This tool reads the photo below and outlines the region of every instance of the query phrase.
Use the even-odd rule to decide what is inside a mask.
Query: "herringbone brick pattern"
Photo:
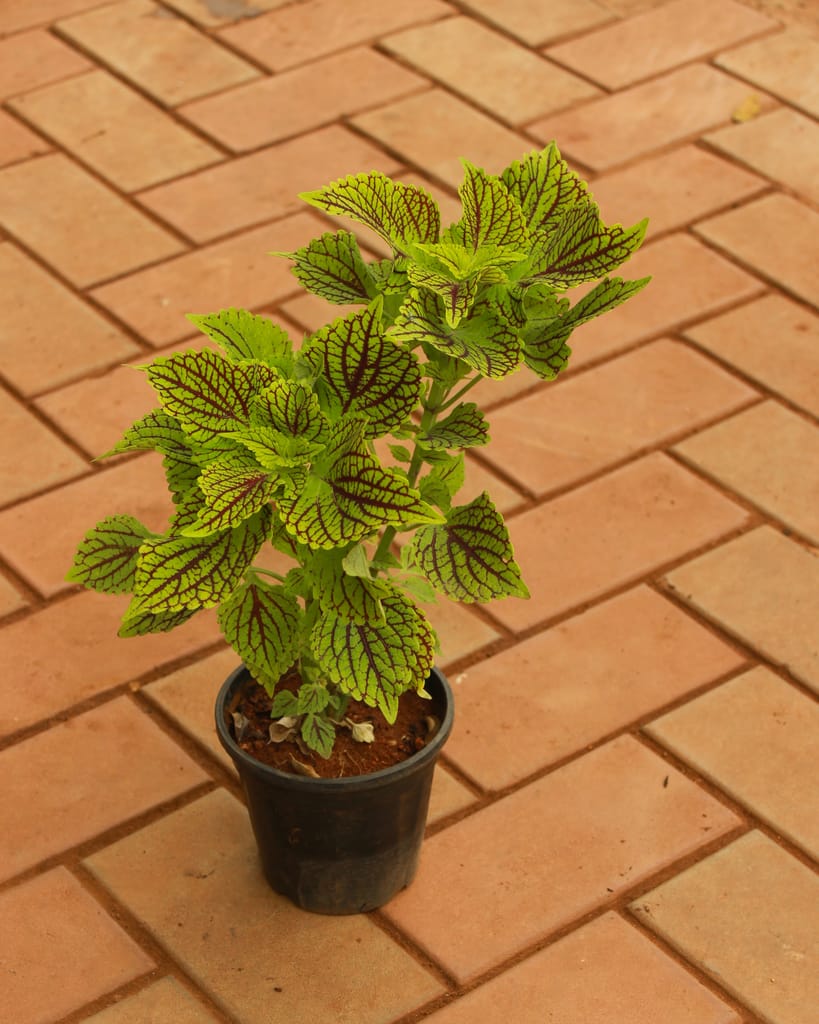
[[[747,0],[185,0],[0,0],[0,821],[0,1024],[546,1024],[815,1024],[819,995],[819,708],[819,22],[805,5]],[[437,775],[428,837],[417,882],[379,913],[337,920],[300,913],[264,886],[235,776],[211,732],[212,696],[235,661],[207,615],[166,636],[117,640],[118,600],[77,591],[63,580],[78,537],[114,507],[158,526],[168,513],[160,468],[152,454],[93,463],[153,401],[142,376],[125,366],[195,341],[183,314],[240,305],[267,312],[294,334],[318,327],[332,311],[302,293],[285,265],[266,254],[302,246],[327,223],[295,197],[342,174],[374,168],[424,184],[451,210],[463,155],[490,171],[553,138],[591,184],[608,221],[652,220],[647,243],[628,269],[655,279],[633,302],[575,334],[573,367],[554,385],[521,374],[481,391],[494,439],[469,465],[468,489],[489,489],[505,512],[533,597],[474,609],[439,606],[431,610],[458,700],[455,731]]]

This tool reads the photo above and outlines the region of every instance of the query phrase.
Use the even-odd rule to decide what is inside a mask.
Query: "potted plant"
[[[361,306],[306,337],[299,349],[272,320],[237,308],[189,318],[218,348],[181,352],[143,367],[162,405],[133,425],[108,455],[151,448],[161,454],[176,510],[165,532],[157,535],[126,514],[106,518],[82,540],[68,579],[97,590],[133,595],[119,631],[124,638],[173,629],[204,608],[217,608],[220,628],[243,662],[219,693],[216,716],[218,735],[240,770],[266,874],[272,886],[308,909],[340,914],[378,907],[411,880],[423,832],[433,765],[452,723],[452,692],[434,666],[436,637],[419,605],[437,593],[469,603],[511,595],[527,596],[502,517],[486,493],[463,505],[456,502],[464,476],[464,450],[487,442],[488,422],[466,393],[481,379],[502,379],[524,364],[546,381],[555,378],[569,360],[568,338],[576,327],[625,301],[647,283],[608,276],[641,244],[646,224],[605,226],[587,188],[551,145],[492,176],[465,161],[461,219],[442,231],[438,207],[426,191],[373,172],[353,175],[302,196],[312,207],[364,224],[389,245],[392,255],[366,264],[354,233],[330,230],[288,257],[301,284],[332,303]],[[410,707],[410,724],[390,730],[404,707]],[[593,283],[573,304],[563,292]]]

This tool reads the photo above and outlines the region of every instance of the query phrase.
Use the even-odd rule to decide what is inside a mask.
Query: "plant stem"
[[[430,430],[434,425],[443,407],[443,403],[447,397],[447,389],[438,380],[433,380],[424,402],[422,415],[419,427],[418,434],[422,435]],[[407,473],[409,486],[414,487],[423,464],[423,451],[420,445],[416,441]],[[373,558],[374,563],[380,561],[388,552],[397,533],[396,527],[390,526],[385,529]]]
[[[255,574],[269,576],[283,583],[286,582],[286,578],[283,576],[273,571],[255,566],[253,566],[251,571]]]
[[[480,375],[476,375],[467,382],[460,390],[450,397],[448,395],[446,400],[438,409],[439,413],[446,411],[450,408],[457,402],[473,387],[482,379]]]

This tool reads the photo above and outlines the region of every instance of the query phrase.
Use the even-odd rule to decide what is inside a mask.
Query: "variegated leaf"
[[[469,504],[452,510],[444,525],[420,527],[411,542],[410,557],[435,587],[450,598],[467,603],[482,602],[509,595],[529,597],[515,562],[507,530],[501,515],[485,492]]]
[[[118,632],[119,637],[128,638],[150,634],[168,632],[181,625],[193,616],[194,610],[186,610],[159,612],[154,613],[141,610],[136,599],[126,612]]]
[[[381,603],[382,598],[389,593],[389,587],[385,582],[363,576],[347,574],[336,557],[318,558],[314,562],[315,593],[323,612],[330,613],[355,622],[363,623],[368,621],[376,622],[382,619],[384,615]]]
[[[139,450],[154,450],[163,454],[184,458],[190,455],[190,448],[187,437],[176,419],[163,410],[157,409],[149,413],[128,428],[120,441],[101,458],[125,452]]]
[[[195,522],[185,528],[182,532],[188,537],[204,536],[236,526],[265,507],[271,501],[276,481],[271,473],[246,459],[230,456],[218,460],[204,468],[199,476],[198,485],[204,497],[205,507],[201,509]]]
[[[269,515],[263,510],[236,527],[204,538],[177,536],[146,541],[141,547],[134,588],[134,611],[158,612],[192,610],[215,606],[228,597],[239,584],[265,539],[269,523]]]
[[[327,213],[348,217],[369,227],[392,246],[395,251],[404,252],[410,242],[424,242],[437,240],[440,228],[440,216],[437,205],[430,195],[422,188],[393,181],[377,170],[346,177],[317,190],[300,194],[300,198]]]
[[[265,316],[253,314],[243,309],[232,308],[208,315],[188,314],[188,319],[220,346],[233,361],[256,361],[281,369],[287,369],[292,363],[292,342],[284,330]]]
[[[438,423],[428,432],[419,437],[419,441],[426,447],[436,449],[459,449],[484,445],[489,441],[487,421],[475,403],[461,403],[443,420]]]
[[[409,278],[415,286],[434,292],[440,298],[447,324],[454,329],[469,314],[477,297],[479,288],[479,279],[476,277],[453,281],[451,277],[413,265],[409,269]]]
[[[567,212],[554,231],[544,238],[535,259],[532,277],[559,289],[565,289],[598,279],[619,267],[641,245],[648,222],[644,220],[627,229],[617,225],[607,226],[602,223],[597,206],[591,200]]]
[[[177,504],[184,500],[185,496],[196,486],[201,467],[192,461],[192,458],[180,458],[173,455],[167,455],[163,460],[163,468],[165,472],[167,484],[173,500]]]
[[[200,352],[181,352],[166,358],[160,358],[146,368],[149,381],[160,396],[167,411],[177,419],[192,440],[200,443],[214,440],[222,433],[250,423],[251,403],[258,389],[256,372],[250,372],[247,366],[233,363],[215,352],[204,350]]]
[[[488,175],[481,169],[464,160],[465,177],[459,189],[463,210],[463,215],[460,221],[447,231],[447,237],[476,250],[488,244],[516,250],[527,247],[528,232],[521,206],[516,196],[508,190],[498,178]]]
[[[297,600],[286,592],[283,586],[267,584],[257,577],[236,589],[221,606],[218,613],[219,624],[226,639],[237,652],[254,677],[271,692],[281,677],[296,661],[299,655],[301,610]]]
[[[311,241],[308,246],[291,253],[279,253],[294,261],[293,272],[306,289],[334,304],[339,304],[368,302],[375,294],[374,283],[361,255],[357,240],[351,232],[340,231],[335,233],[328,232]]]
[[[309,441],[302,437],[294,437],[269,427],[252,427],[228,435],[255,456],[261,467],[272,472],[280,472],[285,469],[305,465],[322,447],[321,441]]]
[[[554,315],[531,319],[523,331],[524,349],[524,362],[543,379],[552,380],[567,365],[571,351],[566,342],[575,328],[614,308],[642,289],[651,278],[628,281],[618,278],[607,278],[602,281],[570,309],[566,308],[566,299],[554,311]]]
[[[501,178],[506,188],[522,209],[525,221],[531,231],[548,233],[567,211],[583,203],[589,195],[587,186],[568,166],[561,156],[556,144],[553,142],[541,152],[534,152],[513,163],[502,173]]]
[[[302,350],[304,359],[322,377],[317,387],[324,385],[332,417],[352,415],[364,417],[367,437],[377,437],[397,429],[411,414],[420,398],[421,372],[415,357],[384,334],[380,320],[380,308],[377,302],[372,307],[335,321],[307,339]]]
[[[413,290],[403,305],[390,333],[396,341],[410,348],[428,343],[451,358],[461,360],[484,377],[500,379],[512,372],[518,366],[521,356],[521,346],[517,329],[508,323],[496,307],[480,304],[475,307],[471,316],[454,328],[447,324],[441,298],[427,291]]]
[[[70,582],[79,583],[88,588],[107,593],[125,593],[133,590],[140,545],[153,534],[135,518],[125,515],[108,517],[86,534],[75,555],[73,565],[66,578]]]
[[[296,381],[281,379],[274,382],[256,397],[252,407],[252,420],[255,426],[270,426],[283,433],[309,441],[317,441],[326,435],[328,424],[326,418],[321,411],[317,397],[307,385]]]
[[[312,548],[330,548],[358,541],[382,526],[404,526],[410,523],[437,521],[439,516],[407,483],[406,478],[398,471],[383,468],[374,457],[363,451],[340,455],[323,476],[311,475],[301,493],[295,496],[285,495],[279,497],[277,503],[279,512],[289,532],[300,542]]]
[[[397,717],[399,696],[409,689],[421,689],[428,676],[434,653],[434,635],[422,612],[408,599],[396,593],[384,601],[384,622],[360,624],[331,615],[323,615],[311,634],[311,649],[323,672],[344,692],[372,707],[378,707],[390,723]]]

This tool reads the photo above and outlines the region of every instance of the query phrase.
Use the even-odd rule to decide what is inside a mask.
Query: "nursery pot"
[[[433,668],[425,689],[442,702],[444,709],[440,728],[423,749],[394,766],[365,775],[320,779],[290,774],[265,765],[242,750],[233,737],[230,713],[242,688],[251,677],[243,665],[224,682],[216,701],[216,728],[221,743],[236,764],[247,798],[249,812],[265,876],[272,888],[306,910],[326,914],[347,914],[369,911],[384,904],[411,882],[416,870],[425,827],[430,792],[435,763],[450,732],[453,720],[453,697],[444,675]]]

